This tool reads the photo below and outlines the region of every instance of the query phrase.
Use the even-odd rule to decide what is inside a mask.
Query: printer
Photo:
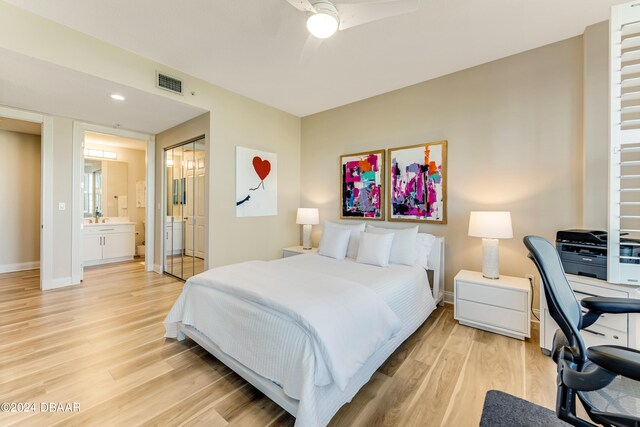
[[[607,232],[595,230],[572,229],[566,230],[558,231],[556,235],[556,248],[558,252],[563,266],[566,273],[594,278],[602,280],[607,280]],[[625,256],[640,256],[640,247],[632,245],[624,245],[625,242],[630,243],[640,243],[640,240],[624,238],[621,237],[621,244],[620,255]],[[637,263],[639,260],[632,260],[624,259],[620,262],[627,263]]]

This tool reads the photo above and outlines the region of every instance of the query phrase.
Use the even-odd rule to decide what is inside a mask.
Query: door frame
[[[0,105],[0,116],[8,118],[41,124],[41,166],[40,211],[40,289],[45,290],[53,288],[53,231],[52,227],[53,221],[53,120],[51,116],[8,107]]]
[[[79,283],[83,278],[83,268],[81,258],[82,232],[84,225],[84,217],[82,211],[83,196],[82,187],[84,168],[84,135],[87,131],[100,133],[139,140],[146,143],[146,203],[145,220],[146,224],[145,231],[145,271],[154,271],[155,219],[155,139],[154,135],[77,121],[73,122],[73,184],[75,189],[72,193],[71,205],[73,209],[72,214],[72,275],[74,283]]]

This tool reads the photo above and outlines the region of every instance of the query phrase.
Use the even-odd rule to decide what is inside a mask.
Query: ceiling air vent
[[[157,76],[156,85],[159,88],[183,95],[183,86],[182,81],[159,72],[157,72]]]

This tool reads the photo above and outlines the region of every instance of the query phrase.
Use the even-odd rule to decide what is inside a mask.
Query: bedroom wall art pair
[[[385,166],[385,150],[376,150],[368,152],[343,155],[340,158],[341,178],[340,185],[342,219],[360,219],[385,220],[385,194],[387,198],[388,221],[406,221],[426,223],[446,224],[447,148],[447,140],[429,143],[386,149],[387,164]],[[388,194],[385,187],[385,175],[388,188]]]

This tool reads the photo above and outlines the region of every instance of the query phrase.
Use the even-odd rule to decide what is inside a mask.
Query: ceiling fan
[[[338,30],[344,30],[359,25],[390,17],[412,12],[418,9],[418,0],[291,0],[285,0],[300,11],[311,13],[307,21],[307,28],[312,35],[322,39],[330,37]]]

